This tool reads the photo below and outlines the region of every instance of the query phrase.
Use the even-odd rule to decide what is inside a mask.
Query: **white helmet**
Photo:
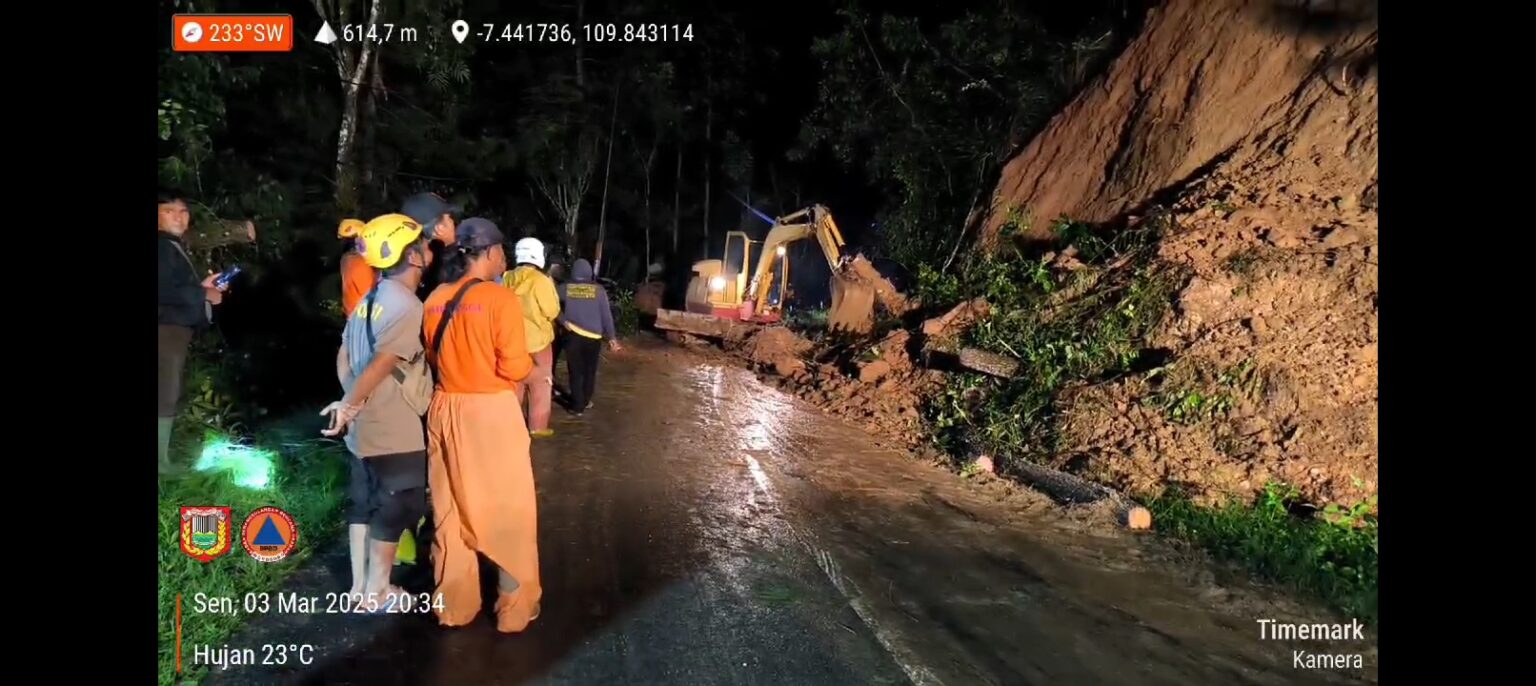
[[[535,238],[529,237],[518,240],[514,248],[514,255],[516,264],[532,264],[542,270],[546,265],[545,248],[542,242]]]

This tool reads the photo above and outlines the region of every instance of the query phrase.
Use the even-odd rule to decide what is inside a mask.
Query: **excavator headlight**
[[[710,290],[715,291],[723,291],[726,285],[726,279],[720,275],[710,278],[709,285]]]
[[[786,247],[783,245],[781,245],[776,248],[776,254],[779,256],[784,256],[786,253]]]

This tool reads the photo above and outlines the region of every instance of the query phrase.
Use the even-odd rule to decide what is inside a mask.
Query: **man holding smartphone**
[[[190,214],[186,201],[180,195],[163,193],[159,196],[158,230],[159,317],[158,322],[158,423],[159,473],[163,475],[180,471],[170,462],[169,449],[173,426],[182,390],[183,377],[189,345],[195,332],[205,329],[211,321],[212,307],[221,303],[226,284],[218,284],[218,273],[200,279],[188,253],[183,238],[189,228]]]

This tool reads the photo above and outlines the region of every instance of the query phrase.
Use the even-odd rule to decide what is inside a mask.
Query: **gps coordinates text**
[[[624,24],[606,23],[573,25],[553,23],[501,24],[485,23],[472,33],[481,42],[496,43],[561,43],[574,45],[579,41],[590,43],[670,43],[693,42],[694,30],[691,24],[674,24],[656,23]]]

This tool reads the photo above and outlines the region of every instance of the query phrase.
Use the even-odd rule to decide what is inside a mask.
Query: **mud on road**
[[[977,486],[921,461],[756,380],[749,372],[676,349],[637,345],[604,362],[595,407],[580,419],[557,416],[555,438],[535,444],[544,599],[542,616],[524,635],[499,635],[487,610],[473,627],[440,630],[430,616],[267,616],[255,620],[229,644],[314,643],[315,665],[233,667],[213,673],[207,683],[460,684],[585,683],[794,684],[1306,684],[1375,682],[1375,641],[1306,642],[1259,641],[1259,619],[1304,623],[1340,621],[1321,610],[1302,607],[1260,587],[1221,584],[1209,566],[1180,556],[1155,537],[1125,533],[1094,513],[1065,512],[1028,493],[997,482]],[[316,595],[348,586],[345,543],[338,540],[286,589]],[[1293,667],[1295,652],[1362,655],[1365,669],[1333,671]],[[431,590],[425,559],[403,583],[412,590]]]

